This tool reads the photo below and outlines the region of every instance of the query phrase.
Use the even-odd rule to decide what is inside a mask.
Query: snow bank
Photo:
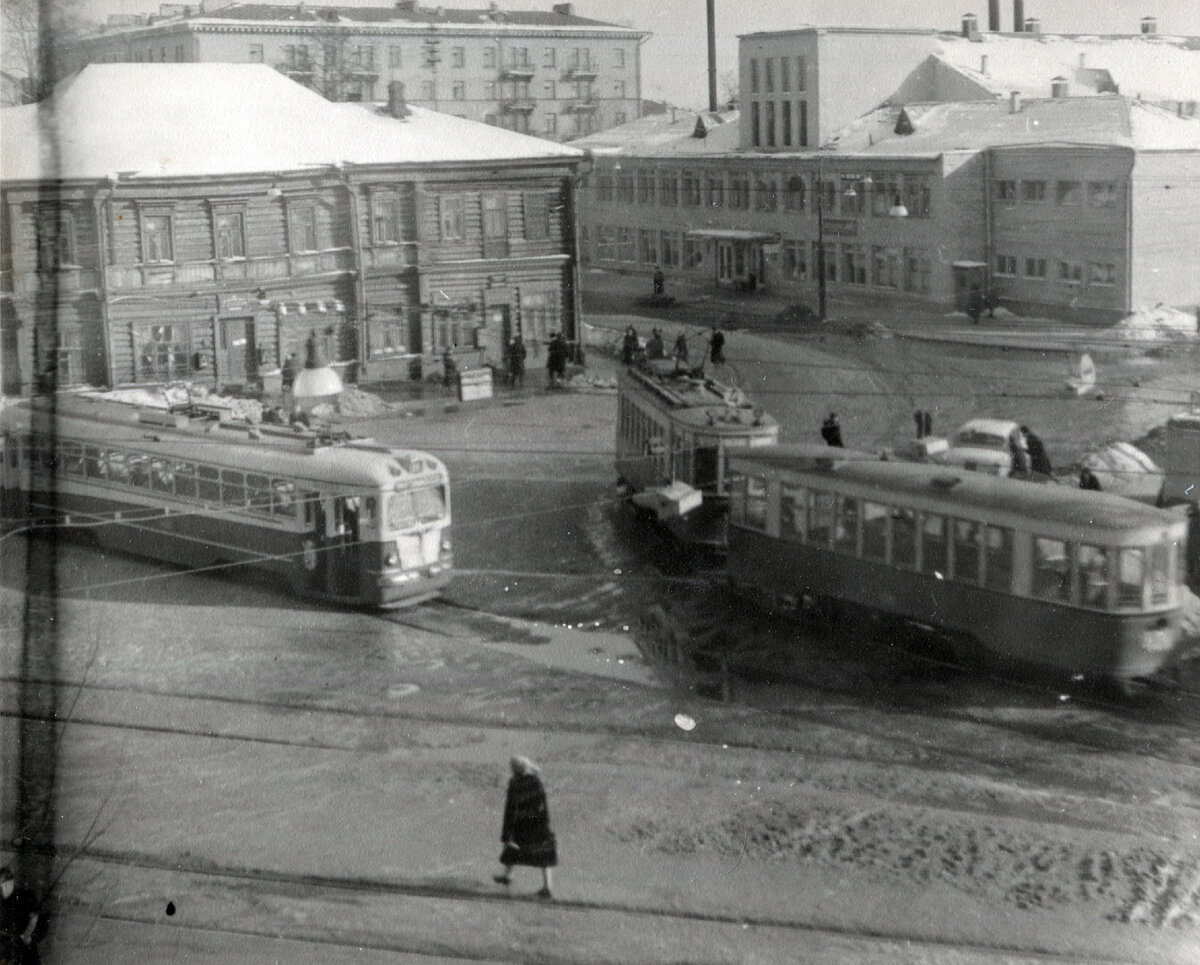
[[[1159,305],[1152,308],[1141,308],[1129,315],[1115,326],[1114,333],[1117,337],[1135,340],[1174,340],[1195,339],[1200,337],[1200,319],[1194,314],[1165,306]]]
[[[1088,454],[1079,461],[1079,467],[1091,470],[1099,482],[1102,490],[1135,499],[1152,501],[1156,499],[1163,483],[1164,473],[1146,454],[1131,444],[1124,442],[1116,442]]]

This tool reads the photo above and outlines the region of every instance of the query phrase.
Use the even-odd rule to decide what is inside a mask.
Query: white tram
[[[344,605],[383,607],[415,602],[435,596],[451,579],[449,479],[443,463],[427,453],[379,447],[368,440],[327,441],[312,432],[187,416],[64,393],[51,409],[45,402],[8,404],[0,415],[0,487],[6,524],[52,524],[89,533],[103,546],[197,568],[241,563],[281,574],[296,594]]]
[[[1178,639],[1187,521],[1180,515],[1113,495],[1062,486],[1033,486],[1009,479],[925,464],[881,461],[867,454],[833,453],[827,447],[781,446],[733,455],[728,570],[734,585],[771,604],[796,607],[805,602],[848,604],[906,623],[936,626],[949,637],[960,660],[1035,666],[1124,683],[1149,676],[1169,662]]]
[[[777,422],[744,398],[741,391],[710,379],[695,377],[677,367],[673,360],[658,360],[627,367],[619,374],[616,446],[616,468],[620,481],[634,493],[634,502],[655,508],[661,521],[681,543],[722,551],[726,542],[727,488],[727,464],[731,452],[777,442],[779,429]]]

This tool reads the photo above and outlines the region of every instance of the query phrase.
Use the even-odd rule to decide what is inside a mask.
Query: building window
[[[1033,279],[1045,279],[1047,276],[1047,260],[1043,258],[1030,257],[1025,259],[1025,277]]]
[[[654,204],[656,199],[656,194],[655,175],[653,171],[639,171],[636,176],[637,184],[637,199],[640,204]]]
[[[626,65],[624,48],[618,47],[614,49],[614,67],[618,69],[623,69]]]
[[[1017,272],[1017,260],[1016,256],[1003,254],[997,254],[995,258],[995,271],[997,275],[1006,276],[1015,276]]]
[[[609,175],[599,175],[597,178],[597,200],[603,202],[612,202],[614,197],[613,186],[613,178]]]
[[[139,352],[138,356],[137,377],[144,381],[170,381],[190,372],[190,347],[187,327],[182,325],[156,325],[138,332]]]
[[[798,117],[797,130],[799,141],[799,146],[806,146],[809,144],[808,123],[808,115],[807,102],[803,100],[798,101]]]
[[[216,251],[216,258],[226,260],[243,259],[245,255],[244,221],[242,212],[227,212],[217,212],[215,219]]]
[[[730,208],[746,210],[749,206],[750,187],[748,178],[735,176],[730,180]]]
[[[704,243],[698,240],[685,238],[683,255],[684,259],[684,267],[691,269],[697,269],[703,267],[704,261]]]
[[[1088,182],[1088,196],[1090,206],[1106,208],[1115,206],[1117,201],[1117,184],[1113,182]]]
[[[781,139],[781,144],[785,147],[792,146],[792,109],[790,101],[783,101],[780,105]]]
[[[460,195],[444,195],[439,197],[441,236],[441,241],[462,241],[465,236],[465,205],[464,198]]]
[[[316,206],[308,203],[303,205],[289,205],[287,210],[291,248],[292,252],[301,252],[314,251],[318,249],[317,237]]]
[[[796,91],[803,92],[807,90],[806,59],[803,55],[796,57]]]
[[[175,62],[184,62],[185,56],[185,50],[184,45],[176,45],[174,49],[174,58]]]
[[[900,285],[900,255],[897,249],[883,247],[874,247],[872,253],[872,284],[879,287],[898,289]]]
[[[452,99],[460,101],[465,99],[465,82],[459,81],[455,81],[452,85]]]
[[[552,135],[556,134],[558,130],[557,119],[557,113],[550,112],[545,115],[543,130],[545,134]],[[610,193],[611,191],[611,180],[610,182]]]
[[[617,199],[620,203],[627,204],[633,204],[635,199],[634,178],[630,175],[620,175],[617,180]]]
[[[543,99],[552,101],[557,99],[556,94],[556,85],[555,81],[551,80],[549,81],[545,81],[543,85]]]
[[[843,256],[843,281],[848,284],[865,285],[867,281],[866,257],[862,246],[856,245],[845,245],[842,252]]]
[[[148,263],[167,263],[173,261],[172,215],[164,214],[147,214],[142,217],[143,260]]]
[[[508,48],[508,52],[509,64],[511,68],[527,68],[530,66],[529,55],[529,49],[526,47],[517,47],[513,46]]]
[[[451,48],[451,59],[450,66],[453,68],[465,68],[465,48],[461,46],[456,46]]]
[[[679,199],[678,195],[679,181],[679,175],[675,172],[665,172],[661,175],[660,204],[670,206],[678,205]]]
[[[54,206],[50,206],[39,212],[37,227],[38,231],[38,267],[42,270],[49,270],[63,266],[76,264],[75,231],[74,217],[70,212],[57,210]]]
[[[755,181],[754,190],[755,194],[754,201],[755,210],[767,212],[777,210],[777,196],[774,181],[760,179]]]
[[[576,47],[572,49],[571,69],[576,70],[591,71],[591,53],[590,48]]]
[[[906,271],[905,282],[905,289],[910,292],[919,293],[928,293],[930,278],[930,259],[928,253],[920,250],[908,249],[906,253],[905,267]]]
[[[750,59],[750,89],[751,93],[759,93],[759,66],[758,59]]]
[[[254,63],[264,63],[264,50],[262,44],[249,44],[249,62]],[[151,55],[151,60],[154,60]]]
[[[784,195],[784,209],[790,212],[802,212],[805,208],[805,186],[804,179],[798,175],[793,175],[788,179]]]
[[[798,241],[785,241],[782,246],[783,266],[783,277],[794,280],[804,280],[808,278],[807,247],[806,243]]]
[[[775,104],[772,100],[765,103],[765,114],[766,146],[771,147],[776,147],[776,125]]]
[[[761,146],[761,104],[757,101],[751,102],[751,137],[752,145],[756,147]]]
[[[775,89],[775,58],[766,58],[764,61],[764,87],[766,93],[773,93]]]
[[[1083,198],[1083,192],[1082,183],[1078,181],[1058,181],[1056,188],[1056,199],[1058,204],[1063,205],[1081,205]]]
[[[552,47],[543,49],[543,68],[554,68],[556,65],[556,49]]]
[[[643,229],[638,231],[639,247],[639,259],[641,263],[653,265],[658,263],[657,231]]]
[[[613,96],[617,99],[624,99],[626,95],[624,80],[615,80],[613,86]]]
[[[929,180],[923,177],[904,175],[905,195],[904,205],[910,218],[919,217],[929,217],[931,209],[931,189]]]
[[[388,47],[388,62],[389,68],[393,69],[402,67],[402,47],[397,45],[393,45]]]
[[[374,69],[374,46],[370,45],[356,45],[353,49],[352,58],[350,66],[356,69],[365,70],[369,71]]]
[[[482,54],[483,61],[482,66],[485,68],[495,68],[497,65],[497,49],[491,46],[483,47]]]
[[[996,201],[1008,204],[1012,204],[1016,202],[1017,194],[1017,182],[1014,180],[995,180],[994,185],[993,197]]]
[[[484,115],[484,123],[489,125],[496,126],[497,124],[497,115],[495,114],[489,113]]]
[[[506,257],[508,252],[507,197],[502,195],[485,195],[483,199],[483,223],[484,257]]]
[[[1077,285],[1082,283],[1082,264],[1066,261],[1059,261],[1058,266],[1058,277],[1059,281],[1072,285]]]
[[[1021,182],[1021,193],[1022,201],[1026,203],[1043,203],[1046,199],[1046,182],[1042,180],[1025,180]]]
[[[791,58],[787,57],[781,57],[779,61],[779,70],[780,92],[786,92],[790,91],[790,66]]]
[[[399,212],[397,199],[393,196],[385,195],[376,195],[371,198],[372,220],[372,239],[374,244],[379,245],[398,243],[400,239],[399,230]]]
[[[661,264],[665,267],[680,267],[682,253],[679,233],[663,231],[661,239]]]
[[[682,201],[685,206],[697,207],[702,203],[701,190],[701,183],[698,175],[690,171],[684,171],[682,179]]]
[[[1088,280],[1090,285],[1107,286],[1116,286],[1116,268],[1114,264],[1089,262],[1088,269]]]
[[[549,202],[547,194],[543,192],[528,192],[523,195],[525,228],[525,239],[530,240],[544,240],[550,238],[550,219]]]

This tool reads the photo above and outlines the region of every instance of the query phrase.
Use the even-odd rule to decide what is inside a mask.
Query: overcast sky
[[[736,70],[737,34],[807,25],[844,25],[926,27],[956,31],[965,11],[974,11],[986,28],[987,0],[720,0],[716,0],[718,44],[718,78]],[[574,0],[575,12],[581,16],[634,26],[652,33],[643,50],[643,96],[691,107],[707,106],[707,89],[705,0]],[[1159,32],[1200,36],[1200,0],[1024,0],[1025,15],[1040,18],[1047,32],[1137,33],[1142,16],[1155,15],[1159,22]],[[148,0],[82,0],[96,20],[104,20],[109,13],[154,12],[158,5]],[[501,8],[548,10],[556,0],[500,0]],[[387,6],[387,0],[333,0],[332,5]],[[487,7],[485,0],[440,0],[447,7]],[[1012,29],[1012,1],[1001,0],[1002,28]],[[437,0],[423,0],[423,6],[437,6]],[[319,5],[320,0],[309,0],[310,7]]]

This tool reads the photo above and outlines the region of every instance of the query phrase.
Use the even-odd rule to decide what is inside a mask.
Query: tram
[[[740,390],[678,368],[674,360],[654,360],[625,368],[618,376],[618,407],[616,441],[616,469],[620,482],[632,492],[634,504],[653,510],[670,533],[683,545],[723,552],[727,535],[727,464],[732,452],[778,442],[778,422],[746,399]]]
[[[796,608],[806,605],[859,608],[882,618],[886,625],[936,627],[961,662],[1049,668],[1070,675],[1128,685],[1168,665],[1178,642],[1187,522],[1181,515],[1109,494],[1060,486],[1033,486],[1006,478],[926,464],[882,461],[867,454],[837,453],[824,446],[780,446],[732,454],[728,572],[735,587],[769,605]]]
[[[90,534],[101,546],[194,568],[247,565],[279,574],[297,595],[347,606],[390,607],[430,599],[449,583],[452,567],[449,476],[441,461],[426,453],[378,446],[367,440],[322,438],[318,433],[155,409],[65,393],[52,400],[8,404],[0,414],[0,492],[6,521],[26,520]]]

